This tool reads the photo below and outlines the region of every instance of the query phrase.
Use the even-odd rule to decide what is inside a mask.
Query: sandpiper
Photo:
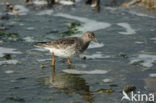
[[[70,66],[71,64],[71,63],[69,59],[70,58],[76,56],[80,56],[78,55],[85,51],[88,47],[90,42],[93,41],[97,42],[97,38],[96,40],[94,33],[90,31],[85,32],[81,37],[71,37],[63,38],[58,40],[47,42],[41,42],[36,44],[35,46],[38,47],[42,48],[47,49],[52,53],[52,66],[56,65],[55,64],[55,59],[54,55],[61,57],[67,58],[67,61]]]

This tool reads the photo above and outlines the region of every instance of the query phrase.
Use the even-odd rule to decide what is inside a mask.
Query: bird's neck
[[[85,49],[87,49],[89,45],[90,41],[85,44]]]
[[[86,50],[88,48],[90,41],[83,41],[83,48],[82,46],[83,50]]]

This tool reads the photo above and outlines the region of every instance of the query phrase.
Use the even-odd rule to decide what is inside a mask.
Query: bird
[[[6,5],[5,3],[6,7],[6,11],[12,13],[13,13],[13,15],[17,18],[19,14],[18,13],[16,7],[8,2],[8,0],[6,0]]]
[[[78,37],[67,37],[60,39],[52,41],[46,42],[39,42],[33,46],[49,50],[52,54],[52,66],[55,66],[55,56],[67,58],[67,61],[70,66],[71,64],[70,58],[72,57],[76,57],[78,56],[85,51],[88,47],[91,41],[98,42],[95,36],[94,32],[89,31],[85,32],[82,36]]]

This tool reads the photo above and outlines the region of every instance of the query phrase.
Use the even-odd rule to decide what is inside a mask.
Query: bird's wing
[[[75,45],[76,44],[76,40],[77,42],[79,38],[75,37],[67,37],[69,38],[65,38],[53,41],[49,42],[41,42],[35,45],[35,46],[40,47],[44,47],[42,48],[49,47],[56,48],[57,49],[62,48],[63,49],[69,47],[67,46]]]

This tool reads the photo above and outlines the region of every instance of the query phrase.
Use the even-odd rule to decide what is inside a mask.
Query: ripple
[[[37,59],[38,62],[50,61],[53,59]]]
[[[6,70],[5,73],[8,74],[14,73],[14,71],[10,70]]]
[[[103,82],[107,83],[113,81],[111,79],[105,78],[107,79],[103,79]]]
[[[30,31],[34,30],[36,28],[32,27],[27,27],[26,29]]]
[[[59,0],[59,3],[63,5],[72,5],[76,4],[72,1],[69,1],[65,0],[67,1],[63,0]]]
[[[12,48],[8,48],[0,47],[0,57],[3,57],[5,53],[6,54],[22,54],[22,52],[15,50],[17,49]]]
[[[63,72],[73,74],[105,74],[109,72],[105,70],[99,70],[85,71],[75,70],[69,69],[71,70],[67,69],[65,70],[63,70]]]
[[[66,18],[71,19],[77,20],[83,23],[84,23],[81,27],[77,28],[83,32],[90,31],[97,31],[98,30],[107,28],[111,26],[111,24],[109,23],[104,22],[100,21],[98,21],[86,18],[77,16],[75,16],[63,13],[59,13],[55,14],[55,16],[62,17]]]
[[[156,39],[156,37],[151,38],[149,39],[155,41]]]
[[[131,58],[130,62],[131,64],[135,62],[144,61],[139,64],[145,67],[149,67],[148,68],[153,66],[153,64],[156,60],[156,55],[143,54],[139,54],[138,57],[135,57]]]
[[[151,77],[156,77],[156,73],[152,73],[148,75]]]
[[[26,42],[34,42],[34,41],[33,37],[28,37],[30,36],[23,38]]]
[[[144,42],[139,41],[135,41],[136,44],[143,44]]]
[[[111,56],[109,55],[104,55],[100,52],[96,52],[95,54],[87,55],[83,55],[81,56],[85,56],[85,57],[90,59],[101,58],[111,58]]]
[[[135,30],[129,25],[131,24],[125,23],[118,23],[116,24],[126,29],[126,31],[124,32],[118,32],[121,34],[125,35],[129,35],[136,34]]]
[[[35,15],[52,15],[53,11],[54,10],[44,10],[39,12]]]
[[[34,0],[33,3],[33,4],[41,6],[39,5],[47,5],[47,2],[42,0]]]
[[[156,18],[156,17],[147,15],[148,14],[145,14],[133,11],[129,11],[129,13],[130,13],[137,16],[143,17]]]
[[[17,64],[18,62],[18,60],[6,60],[4,61],[0,61],[0,65],[7,64]]]

